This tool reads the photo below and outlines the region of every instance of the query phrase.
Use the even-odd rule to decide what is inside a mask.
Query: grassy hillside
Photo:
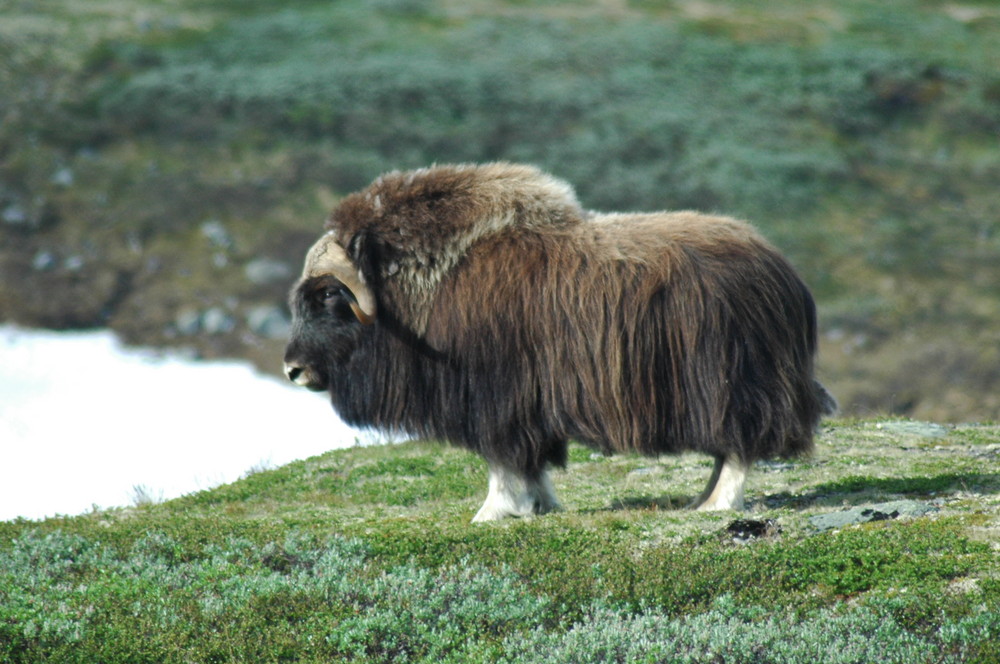
[[[1000,413],[1000,235],[998,231],[1000,96],[1000,13],[994,2],[941,3],[928,0],[752,3],[739,0],[651,2],[628,0],[461,2],[430,0],[251,2],[244,0],[6,0],[0,8],[0,319],[52,328],[111,326],[133,343],[191,346],[206,356],[242,356],[277,371],[286,322],[283,295],[330,205],[383,170],[459,160],[511,159],[533,162],[574,183],[586,205],[606,209],[697,208],[749,217],[790,256],[818,295],[824,334],[821,371],[849,414],[890,413],[953,421],[996,419]]]
[[[36,522],[0,522],[0,662],[109,662],[581,662],[995,662],[1000,655],[1000,428],[993,426],[944,427],[905,421],[837,421],[823,429],[814,458],[792,463],[758,464],[751,476],[746,513],[700,514],[679,509],[699,492],[711,469],[708,460],[693,456],[675,458],[601,457],[574,446],[568,470],[553,476],[565,512],[493,524],[469,524],[485,492],[485,464],[463,451],[423,442],[336,451],[165,503]],[[820,518],[869,508],[868,523],[827,528]],[[909,499],[925,515],[896,517],[883,502]],[[737,519],[763,524],[756,536],[740,536],[754,527]]]

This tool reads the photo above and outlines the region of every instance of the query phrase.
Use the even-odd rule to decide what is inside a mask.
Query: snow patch
[[[136,486],[151,496],[170,498],[235,480],[254,467],[272,467],[342,447],[380,442],[379,435],[347,426],[335,414],[326,395],[317,395],[256,372],[249,364],[238,362],[199,362],[168,353],[124,348],[110,331],[66,333],[0,326],[0,520],[82,513],[94,507],[124,506],[136,500]]]

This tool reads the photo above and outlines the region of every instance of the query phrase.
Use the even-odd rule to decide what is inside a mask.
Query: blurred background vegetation
[[[847,0],[802,3],[797,0],[500,0],[0,0],[0,321],[59,329],[111,327],[131,343],[189,348],[202,357],[244,357],[276,373],[288,321],[283,299],[327,211],[342,196],[386,170],[455,161],[530,161],[573,183],[585,205],[600,210],[698,209],[747,217],[790,256],[818,297],[823,338],[820,373],[850,415],[896,414],[944,421],[1000,419],[1000,42],[1000,5],[991,1]]]

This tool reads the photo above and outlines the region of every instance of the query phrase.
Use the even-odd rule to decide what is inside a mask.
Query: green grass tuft
[[[948,431],[932,446],[915,451],[909,428],[859,421],[834,423],[820,438],[815,459],[758,468],[750,475],[749,514],[705,514],[675,509],[658,500],[619,500],[619,496],[686,493],[707,479],[708,464],[695,456],[653,460],[625,456],[597,457],[574,445],[569,469],[553,476],[566,512],[489,524],[469,524],[485,487],[485,463],[464,451],[421,441],[342,450],[251,475],[237,482],[179,499],[69,518],[0,523],[0,662],[136,662],[240,661],[479,662],[605,661],[776,662],[992,662],[1000,648],[1000,555],[995,544],[1000,528],[1000,484],[995,474],[970,472],[1000,441],[1000,428],[971,425]],[[819,533],[808,524],[811,515],[894,498],[901,493],[917,501],[933,501],[938,510],[924,517],[876,522]],[[736,517],[774,520],[779,528],[761,538],[737,543],[726,527]],[[928,466],[939,469],[935,475],[919,475]]]

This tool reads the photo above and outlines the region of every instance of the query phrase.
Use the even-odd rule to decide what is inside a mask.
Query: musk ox
[[[599,214],[582,209],[570,185],[526,165],[496,164],[443,166],[385,174],[364,190],[345,197],[326,222],[327,231],[307,253],[303,274],[289,295],[294,324],[285,357],[285,373],[294,383],[330,394],[334,408],[348,423],[449,441],[484,456],[489,466],[488,496],[474,521],[550,511],[559,507],[546,468],[565,465],[569,438],[605,452],[636,452],[647,455],[693,451],[711,455],[716,462],[707,487],[696,503],[699,509],[740,509],[747,470],[755,460],[808,453],[820,416],[833,411],[836,402],[813,376],[818,327],[811,293],[787,261],[749,225],[739,220],[693,213]]]

